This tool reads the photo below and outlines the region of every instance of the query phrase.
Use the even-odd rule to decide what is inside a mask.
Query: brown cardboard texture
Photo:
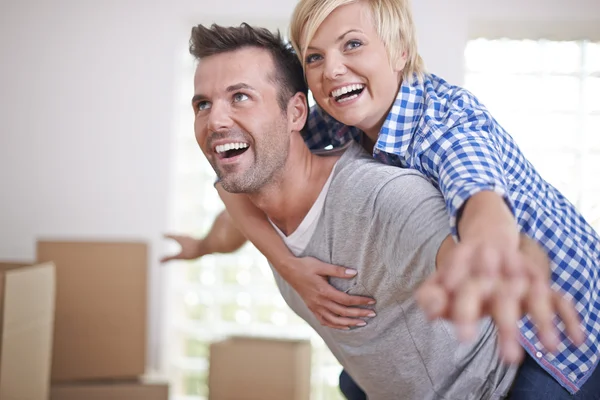
[[[0,263],[0,400],[48,400],[50,382],[50,373],[55,297],[55,269],[52,263],[26,266],[22,263]]]
[[[98,383],[58,384],[52,386],[51,391],[50,400],[168,400],[169,394],[169,388],[167,384],[163,383],[120,382],[100,382]]]
[[[310,396],[310,373],[311,351],[310,341],[304,340],[293,340],[235,337],[221,342],[213,343],[210,348],[209,385],[209,400],[308,400]]]
[[[53,261],[56,266],[57,289],[54,342],[51,376],[52,382],[83,381],[98,379],[133,379],[145,374],[146,356],[147,302],[147,247],[145,243],[131,242],[51,241],[40,240],[37,244],[37,260],[42,261]]]

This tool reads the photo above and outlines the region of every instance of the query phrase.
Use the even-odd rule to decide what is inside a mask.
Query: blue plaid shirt
[[[552,285],[574,301],[582,319],[587,339],[583,345],[576,347],[565,335],[564,324],[560,321],[561,342],[555,354],[545,352],[535,332],[534,324],[527,315],[519,323],[521,343],[533,358],[571,393],[576,393],[592,373],[598,362],[600,333],[600,237],[561,193],[543,179],[523,155],[512,138],[494,119],[486,108],[467,90],[451,85],[435,75],[426,75],[424,79],[402,84],[396,99],[385,121],[374,149],[374,157],[387,164],[419,170],[443,193],[450,218],[451,232],[457,238],[457,214],[467,199],[484,190],[493,191],[504,197],[523,231],[542,245],[552,260]],[[316,106],[310,112],[305,139],[308,146],[314,150],[329,146],[338,147],[350,140],[360,140],[361,130],[342,125]]]

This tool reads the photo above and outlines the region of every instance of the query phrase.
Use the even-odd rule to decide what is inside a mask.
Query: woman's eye
[[[362,42],[361,42],[358,40],[351,40],[347,42],[346,47],[346,48],[350,49],[354,49],[359,47],[362,46]]]
[[[320,55],[316,54],[311,54],[307,56],[305,62],[306,60],[306,64],[309,64],[318,61],[321,57]]]

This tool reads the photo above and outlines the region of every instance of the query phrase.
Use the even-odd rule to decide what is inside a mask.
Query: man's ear
[[[288,102],[287,113],[288,118],[288,122],[292,131],[300,132],[304,128],[308,115],[308,105],[306,96],[302,92],[298,92],[292,96]]]

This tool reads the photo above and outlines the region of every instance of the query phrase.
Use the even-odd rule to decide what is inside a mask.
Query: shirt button
[[[536,356],[537,358],[541,358],[543,355],[542,353],[538,351],[537,353],[536,351]]]

